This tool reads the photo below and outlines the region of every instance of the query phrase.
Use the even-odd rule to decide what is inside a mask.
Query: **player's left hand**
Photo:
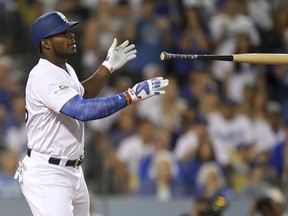
[[[160,90],[163,88],[169,85],[169,80],[162,77],[154,77],[156,78],[149,79],[136,84],[133,88],[129,88],[126,92],[130,97],[129,98],[131,99],[130,102],[135,102],[141,100],[143,100],[156,95],[161,95],[165,94],[165,90]]]
[[[117,46],[117,39],[115,38],[110,48],[109,48],[107,56],[105,60],[102,64],[106,67],[108,68],[111,73],[116,70],[119,69],[125,64],[129,61],[135,58],[136,58],[136,54],[137,52],[134,44],[130,44],[129,46],[129,42],[128,40],[124,41],[121,45]]]

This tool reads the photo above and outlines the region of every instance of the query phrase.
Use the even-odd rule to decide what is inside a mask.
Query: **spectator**
[[[244,86],[243,91],[243,98],[242,103],[240,103],[239,109],[239,113],[241,113],[247,116],[251,121],[254,120],[255,116],[255,100],[257,95],[256,90],[257,92],[257,88],[256,85],[250,84],[248,84]]]
[[[182,112],[187,106],[186,101],[179,97],[179,90],[176,79],[173,77],[169,77],[169,85],[165,89],[166,93],[161,98],[150,101],[143,101],[143,103],[137,104],[137,114],[142,118],[148,119],[156,125],[163,128],[171,133],[179,128],[179,118]],[[151,107],[148,110],[147,107]]]
[[[250,170],[250,164],[254,155],[253,152],[253,145],[250,143],[240,143],[232,152],[231,156],[232,160],[232,164],[231,166],[229,175],[227,176],[229,183],[235,191],[236,193],[240,194],[245,186],[246,186],[249,180],[248,178]]]
[[[22,65],[19,67],[20,69],[27,68],[27,65],[33,64],[33,60],[37,61],[35,54],[32,54],[33,46],[29,39],[28,28],[32,23],[42,12],[43,7],[41,2],[36,0],[27,1],[19,0],[14,1],[4,1],[5,12],[1,13],[1,17],[6,18],[5,28],[1,28],[1,32],[5,34],[3,41],[5,48],[5,53],[11,55],[16,62],[20,61]],[[24,61],[29,59],[29,61]],[[3,4],[3,1],[0,2]],[[21,40],[18,39],[21,38]]]
[[[2,55],[4,56],[0,56],[0,103],[4,105],[8,112],[11,108],[10,99],[10,97],[16,89],[17,87],[16,83],[13,82],[12,75],[12,66],[14,62],[13,62],[12,58],[7,55]]]
[[[243,63],[239,63],[225,62],[215,61],[212,65],[212,72],[215,78],[222,86],[224,95],[234,100],[235,102],[242,103],[243,97],[243,90],[246,85],[254,85],[258,84],[258,78],[263,70],[260,65],[255,65]],[[226,53],[250,53],[257,52],[250,39],[248,33],[239,33],[234,36],[235,38],[235,43],[224,51]]]
[[[172,153],[167,150],[161,150],[156,152],[154,158],[152,166],[153,170],[155,170],[155,178],[151,179],[142,183],[135,193],[139,196],[145,196],[156,197],[157,200],[164,201],[171,200],[172,198],[183,197],[184,195],[183,185],[181,181],[177,176],[173,175],[173,169],[176,165]]]
[[[206,85],[211,82],[211,78],[209,72],[204,69],[206,68],[200,67],[199,68],[195,68],[186,76],[184,81],[180,82],[180,94],[183,98],[191,103],[193,103],[198,104],[204,94]]]
[[[188,130],[184,133],[178,137],[174,151],[177,160],[185,162],[186,161],[190,159],[188,158],[194,158],[195,154],[195,150],[198,148],[200,140],[204,140],[206,135],[207,135],[207,121],[204,116],[200,114],[196,114],[195,118],[190,119],[190,126]]]
[[[220,103],[218,111],[210,114],[208,117],[208,132],[215,151],[217,161],[222,165],[227,168],[231,165],[232,161],[231,157],[231,153],[236,147],[240,143],[252,143],[253,139],[252,127],[251,123],[247,117],[241,114],[237,114],[236,108],[237,106],[234,101],[228,98],[224,98]]]
[[[124,109],[120,112],[118,117],[114,125],[111,130],[111,134],[110,139],[111,137],[112,146],[115,150],[118,149],[120,143],[125,139],[133,135],[137,132],[137,124],[136,126],[137,121],[136,108],[135,106],[130,106],[125,109]]]
[[[204,86],[203,94],[199,99],[199,110],[205,115],[209,115],[209,114],[217,111],[220,99],[221,98],[220,93],[219,85],[215,82],[211,81]]]
[[[261,197],[259,197],[251,208],[249,216],[253,216],[257,215],[264,216],[272,216],[270,215],[277,216],[284,216],[288,215],[285,212],[285,204],[286,204],[284,195],[283,194],[279,188],[275,187],[271,187],[265,191]]]
[[[106,133],[94,130],[90,140],[86,144],[85,148],[86,154],[86,159],[83,165],[83,168],[88,186],[94,193],[102,195],[107,194],[128,194],[129,192],[128,184],[129,180],[129,174],[125,166],[118,158],[115,151],[112,147],[109,138]]]
[[[113,12],[114,8],[112,4],[108,1],[99,1],[99,4],[94,8],[86,22],[84,23],[83,28],[82,46],[83,52],[82,62],[83,66],[84,74],[87,77],[92,74],[95,67],[96,67],[105,59],[106,55],[105,50],[109,50],[109,44],[116,36],[116,30],[113,24],[117,17]],[[123,41],[118,41],[119,45]]]
[[[285,197],[286,196],[288,196],[286,189],[288,185],[288,168],[287,170],[288,164],[288,150],[287,146],[288,134],[288,126],[286,121],[285,128],[285,139],[277,144],[271,151],[271,161],[270,159],[272,169],[276,172],[278,182],[277,182],[283,189]]]
[[[185,190],[187,195],[190,196],[194,195],[197,185],[197,181],[196,181],[198,173],[202,166],[207,163],[212,162],[216,162],[216,160],[214,150],[210,140],[205,137],[199,140],[199,144],[196,149],[195,151],[195,155],[184,160],[179,161],[180,171],[181,174],[185,185]]]
[[[114,28],[116,29],[117,37],[119,40],[123,40],[123,41],[127,39],[132,41],[135,39],[134,36],[134,27],[136,20],[136,13],[134,13],[130,4],[131,4],[129,0],[118,0],[116,4],[115,11],[114,11],[116,16],[117,16],[116,22],[114,24]]]
[[[0,168],[1,166],[0,173],[0,197],[4,198],[9,197],[21,197],[22,195],[21,189],[19,184],[18,182],[14,180],[14,174],[17,168],[19,158],[15,152],[8,150],[4,150],[1,152],[0,163]]]
[[[202,12],[203,10],[203,14],[202,14],[205,19],[205,21],[209,20],[210,17],[215,14],[217,9],[218,9],[218,3],[219,5],[221,1],[213,0],[204,1],[202,0],[183,0],[183,3],[185,7],[198,7],[201,11]]]
[[[159,56],[162,51],[165,50],[167,37],[169,39],[169,26],[166,18],[160,17],[155,17],[156,7],[156,2],[152,0],[142,0],[141,10],[137,19],[135,23],[134,30],[134,43],[137,48],[137,54],[142,58],[138,58],[128,64],[128,69],[132,71],[131,76],[138,80],[137,76],[141,73],[143,68],[149,63],[153,63],[161,65],[164,63],[160,60]]]
[[[275,172],[270,168],[269,161],[269,155],[266,153],[262,152],[262,153],[258,155],[251,161],[250,166],[247,184],[243,187],[243,189],[240,193],[242,197],[246,197],[258,199],[263,194],[265,190],[271,187],[275,182]]]
[[[175,151],[176,143],[179,137],[183,134],[189,131],[189,130],[191,126],[191,118],[192,120],[195,116],[197,112],[197,108],[195,104],[193,103],[187,103],[187,107],[180,113],[179,118],[179,127],[174,130],[172,135],[171,150],[174,151]]]
[[[156,172],[153,166],[153,162],[155,159],[157,152],[169,152],[169,154],[172,154],[171,150],[170,152],[171,139],[171,135],[169,132],[162,129],[157,129],[155,132],[154,146],[154,151],[147,155],[142,158],[140,162],[139,169],[139,180],[141,184],[145,183],[146,181],[150,179],[154,179],[157,174],[154,172]],[[173,154],[173,156],[173,163],[173,167],[171,167],[171,174],[175,177],[178,173],[178,169],[176,166],[176,161]]]
[[[161,1],[157,2],[156,11],[157,16],[162,16],[167,18],[171,26],[172,25],[177,25],[175,26],[181,25],[183,12],[183,5],[182,1],[174,0],[170,0],[166,1]]]
[[[25,103],[24,92],[20,91],[16,92],[12,95],[11,100],[12,112],[7,126],[5,138],[7,146],[6,147],[11,150],[15,152],[20,157],[27,153],[27,138],[25,124]]]
[[[283,141],[284,139],[284,126],[282,120],[282,109],[281,104],[275,101],[269,101],[266,106],[265,109],[266,118],[262,119],[258,118],[255,122],[254,130],[255,136],[255,152],[257,153],[262,151],[266,151],[270,152],[275,146],[278,143]]]
[[[217,13],[211,17],[210,21],[209,26],[211,33],[212,40],[216,51],[216,53],[223,53],[223,49],[232,45],[236,43],[236,36],[240,33],[247,33],[253,46],[257,46],[261,43],[259,33],[254,23],[250,17],[242,13],[243,7],[245,7],[245,2],[241,2],[236,0],[225,0],[220,2],[220,6]]]
[[[266,49],[271,51],[272,50],[280,50],[284,48],[283,45],[283,34],[285,30],[288,26],[288,13],[287,15],[288,5],[285,3],[283,2],[280,4],[275,5],[273,12],[272,11],[273,26],[272,31],[266,36],[268,37],[267,42],[265,45]]]
[[[270,94],[276,99],[280,102],[283,108],[283,116],[286,121],[288,118],[288,100],[287,96],[288,84],[288,69],[287,65],[276,65],[273,69],[273,73],[271,73],[271,77],[274,78],[275,82],[271,88],[274,87]],[[283,44],[280,49],[276,49],[275,53],[276,52],[281,53],[288,53],[288,26],[283,33],[283,37],[282,38]]]
[[[233,190],[228,186],[224,175],[222,171],[219,167],[215,162],[209,162],[211,163],[206,163],[202,165],[196,177],[197,181],[197,184],[195,196],[198,197],[205,197],[209,199],[214,199],[219,196],[223,196],[227,200],[231,201],[235,198],[235,194]]]
[[[132,192],[138,187],[139,181],[138,177],[138,173],[140,162],[143,158],[154,151],[155,146],[153,145],[154,137],[155,125],[147,119],[140,119],[138,123],[138,129],[136,134],[128,137],[120,143],[116,153],[118,159],[124,164],[129,174],[129,183],[128,183],[130,191]]]
[[[2,150],[7,148],[6,138],[6,134],[8,118],[7,119],[8,115],[6,109],[3,104],[2,106],[0,103],[0,154]]]
[[[267,33],[266,34],[273,28],[272,11],[273,5],[270,4],[268,0],[249,0],[251,1],[247,1],[247,14],[256,24],[257,29],[262,33]],[[261,34],[261,37],[266,37],[262,35],[263,34]]]
[[[172,35],[174,35],[173,40],[173,52],[177,53],[190,54],[188,53],[201,54],[210,53],[210,46],[209,39],[208,34],[209,36],[208,28],[202,19],[200,9],[196,7],[187,7],[184,11],[184,20],[183,24],[177,32]],[[196,70],[196,71],[203,67],[204,63],[200,60],[196,61],[184,61],[180,59],[176,59],[172,61],[171,71],[176,74],[180,83],[184,82],[186,78],[188,78],[189,74]]]

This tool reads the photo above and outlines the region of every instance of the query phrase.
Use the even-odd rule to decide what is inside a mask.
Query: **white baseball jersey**
[[[63,105],[71,98],[78,94],[83,95],[84,93],[84,89],[79,80],[73,68],[68,64],[66,64],[69,74],[63,69],[55,65],[44,59],[40,59],[38,63],[31,71],[28,78],[26,89],[26,127],[28,139],[28,147],[37,152],[65,159],[75,159],[83,154],[84,142],[84,122],[79,121],[61,113],[60,111]]]
[[[208,132],[212,142],[215,152],[217,159],[221,164],[226,165],[229,163],[232,150],[236,148],[240,144],[251,144],[253,141],[253,132],[251,123],[247,117],[243,115],[237,115],[232,119],[228,120],[224,119],[222,115],[218,113],[212,113],[208,115]]]

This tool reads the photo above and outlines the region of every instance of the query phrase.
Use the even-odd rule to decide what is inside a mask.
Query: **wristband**
[[[131,94],[130,96],[129,90],[132,90],[133,93],[133,90],[132,89],[128,89],[128,90],[124,92],[125,97],[127,104],[128,105],[132,103],[133,101]]]
[[[106,67],[110,72],[111,74],[114,70],[114,67],[112,65],[108,60],[109,60],[110,56],[107,56],[105,60],[102,64],[102,65]]]

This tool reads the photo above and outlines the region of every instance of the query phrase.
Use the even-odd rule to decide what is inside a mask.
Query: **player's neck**
[[[58,58],[56,58],[52,56],[53,57],[45,56],[41,56],[41,58],[48,60],[48,61],[57,66],[61,68],[66,69],[66,59]]]

